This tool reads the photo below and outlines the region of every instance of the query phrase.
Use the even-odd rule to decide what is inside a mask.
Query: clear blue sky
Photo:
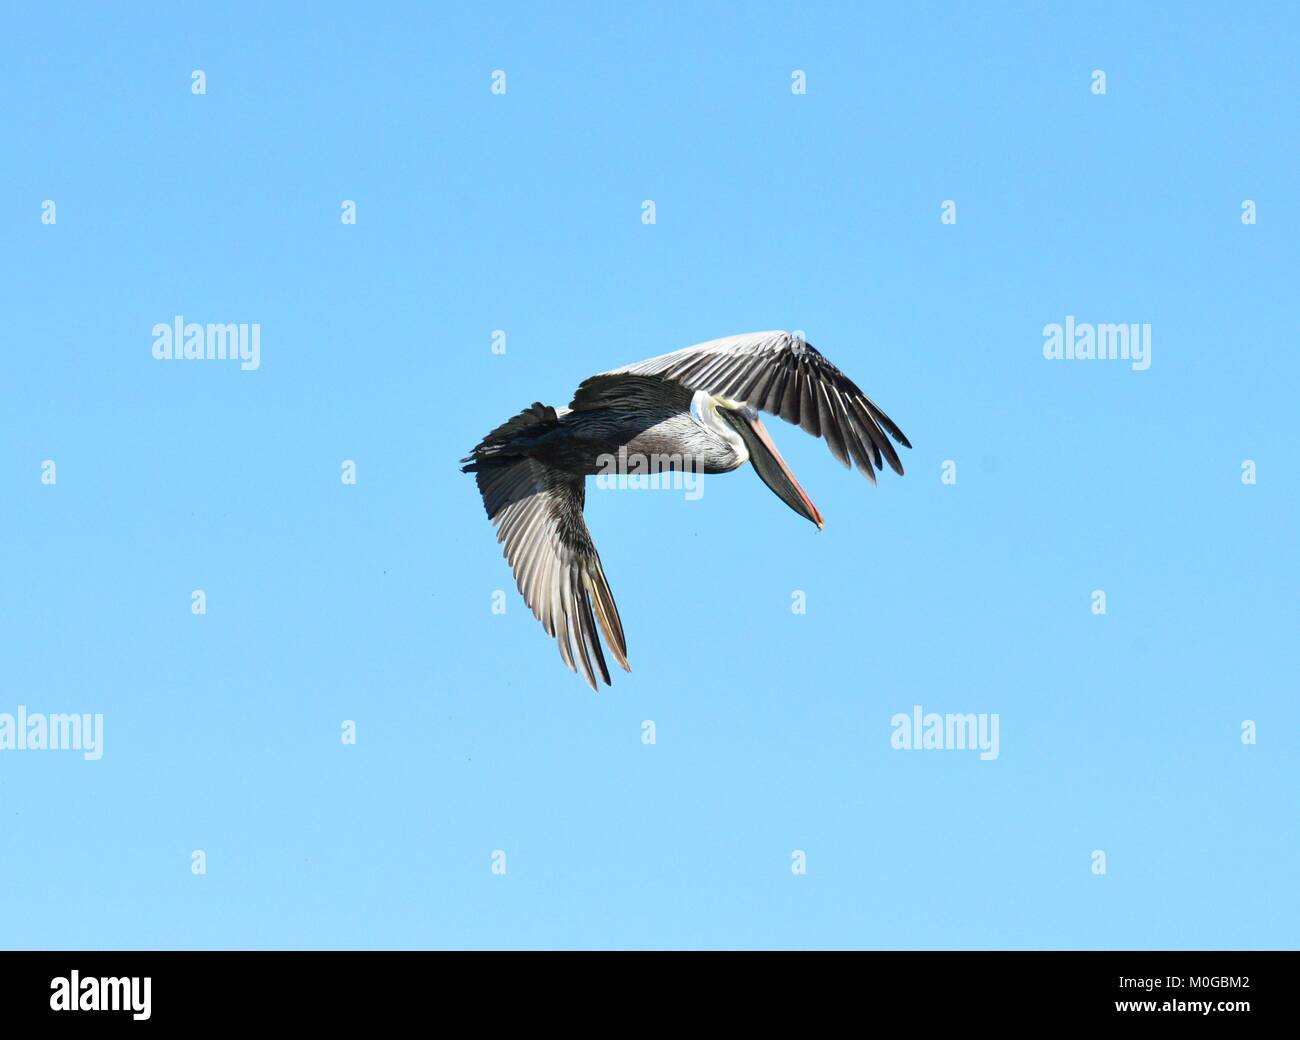
[[[0,947],[1294,947],[1300,937],[1297,474],[1297,12],[1289,5],[886,6],[807,4],[580,7],[498,4],[474,12],[422,4],[388,9],[80,5],[5,14],[0,79],[3,372],[0,382],[0,711],[103,713],[105,754],[0,750]],[[623,616],[634,670],[596,696],[569,672],[516,593],[461,457],[485,431],[535,399],[563,405],[586,375],[716,336],[768,328],[799,329],[883,405],[913,440],[906,473],[871,487],[799,430],[772,419],[772,432],[828,522],[819,534],[745,471],[710,481],[700,502],[669,492],[589,492],[587,517]],[[261,323],[261,366],[154,360],[151,328],[174,319]],[[1153,365],[1044,359],[1043,327],[1066,319],[1151,324]],[[1001,754],[891,749],[891,717],[913,710],[998,714]]]

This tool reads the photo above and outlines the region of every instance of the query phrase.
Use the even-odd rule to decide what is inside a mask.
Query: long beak
[[[727,418],[742,436],[749,450],[750,460],[761,479],[780,498],[796,512],[815,523],[820,530],[825,525],[822,516],[797,481],[779,452],[758,415],[751,409],[737,410],[720,408],[719,412]]]

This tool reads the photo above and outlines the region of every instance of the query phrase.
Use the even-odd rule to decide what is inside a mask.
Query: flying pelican
[[[549,635],[556,638],[562,660],[596,691],[596,673],[609,686],[610,678],[596,629],[597,622],[616,661],[630,673],[625,637],[615,602],[583,517],[586,476],[604,471],[610,457],[655,459],[674,469],[689,467],[707,474],[729,472],[749,461],[767,486],[796,512],[823,528],[823,519],[782,458],[759,417],[762,409],[825,439],[831,452],[847,468],[852,462],[873,483],[884,458],[899,476],[904,469],[885,431],[902,446],[912,447],[899,428],[842,372],[802,338],[781,330],[720,338],[585,379],[567,409],[536,403],[489,433],[464,460],[463,472],[472,472],[522,596]]]

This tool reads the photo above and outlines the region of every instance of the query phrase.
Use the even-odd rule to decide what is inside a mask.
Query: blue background
[[[3,19],[0,311],[0,711],[104,712],[106,753],[0,752],[0,945],[8,947],[1294,947],[1299,933],[1296,464],[1297,13],[1291,5],[1084,5],[1067,12],[1025,5],[539,5],[342,7],[113,5],[8,10]],[[587,518],[626,624],[633,671],[596,696],[569,672],[518,596],[460,456],[487,430],[535,399],[563,405],[586,375],[719,335],[798,328],[894,416],[916,447],[873,489],[800,431],[772,419],[773,434],[828,521],[819,534],[745,471],[710,481],[698,503],[671,492],[588,493]],[[151,326],[180,314],[193,322],[260,322],[262,367],[153,360]],[[892,751],[889,718],[918,704],[927,711],[999,713],[1002,754]],[[1043,325],[1077,320],[1152,324],[1153,366],[1043,360]],[[1241,224],[1242,199],[1257,200],[1258,225]],[[340,483],[341,460],[357,461],[358,485]],[[207,616],[190,613],[191,590],[207,591]],[[340,223],[341,200],[357,201],[357,225]],[[942,200],[957,201],[958,224],[940,224]],[[357,721],[357,746],[340,743],[342,720]]]

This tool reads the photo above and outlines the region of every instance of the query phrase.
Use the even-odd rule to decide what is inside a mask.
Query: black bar
[[[113,1019],[134,1029],[292,1024],[338,1028],[402,1024],[414,1016],[434,1024],[468,1012],[486,1029],[511,1017],[582,1020],[600,1006],[623,1005],[629,1021],[680,1025],[685,1009],[699,1004],[746,1019],[777,1014],[849,1013],[860,1027],[883,1023],[897,1012],[916,1024],[1022,1023],[1043,1025],[1162,1020],[1182,1024],[1257,1025],[1295,1021],[1300,954],[1292,952],[1092,952],[626,953],[302,952],[41,952],[0,952],[0,1006],[5,1026],[98,1025]]]

